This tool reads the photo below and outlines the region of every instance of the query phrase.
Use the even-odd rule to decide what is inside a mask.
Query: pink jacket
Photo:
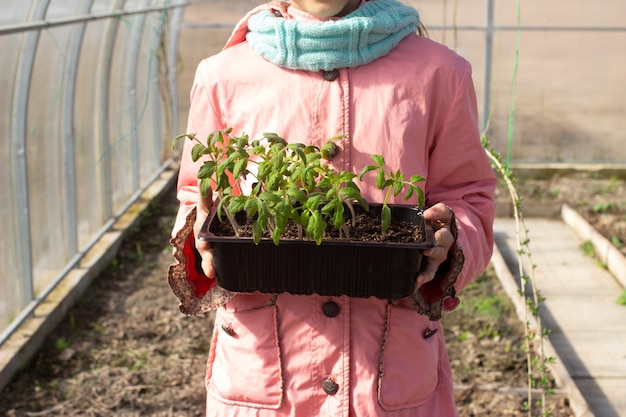
[[[458,261],[464,256],[464,265],[453,286],[458,291],[485,268],[491,256],[495,177],[480,143],[475,98],[470,65],[452,51],[428,39],[410,34],[389,54],[364,66],[338,69],[335,74],[283,69],[270,63],[255,53],[245,41],[246,18],[242,19],[224,51],[199,63],[192,91],[188,131],[204,139],[211,131],[233,126],[234,132],[259,137],[264,132],[274,132],[289,140],[320,145],[330,137],[345,136],[339,143],[341,151],[332,161],[337,168],[357,172],[370,163],[369,154],[383,154],[389,167],[428,178],[424,185],[428,206],[442,201],[456,213]],[[189,233],[197,202],[196,175],[199,165],[190,160],[190,141],[185,141],[177,193],[182,205],[173,231],[178,263],[170,273],[170,283],[182,302],[181,311],[195,314],[218,306],[207,370],[207,416],[364,416],[456,417],[452,379],[440,323],[414,311],[406,300],[392,303],[386,300],[294,295],[228,294],[193,269],[193,236]],[[452,308],[459,302],[453,291],[436,297],[433,310]],[[373,177],[360,189],[370,202],[383,200],[381,193],[374,188]]]

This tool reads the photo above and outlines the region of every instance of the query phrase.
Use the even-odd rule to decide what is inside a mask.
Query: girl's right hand
[[[203,196],[200,187],[200,183],[198,180],[198,195],[199,197],[196,209],[197,210],[195,223],[193,228],[195,239],[195,246],[202,259],[201,266],[205,274],[209,278],[214,279],[216,274],[213,266],[211,248],[210,242],[198,239],[199,233],[207,218],[212,205],[212,193],[210,189],[207,196]]]

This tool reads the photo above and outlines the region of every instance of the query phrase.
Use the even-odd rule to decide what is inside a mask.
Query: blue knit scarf
[[[395,0],[370,0],[351,13],[336,20],[305,22],[276,17],[271,11],[266,10],[251,16],[248,22],[247,40],[254,50],[266,59],[279,66],[291,69],[318,70],[326,70],[363,65],[387,54],[403,39],[410,34],[416,32],[419,21],[419,16],[416,10]]]

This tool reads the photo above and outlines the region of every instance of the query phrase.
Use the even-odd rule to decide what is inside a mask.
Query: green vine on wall
[[[536,266],[533,262],[528,231],[524,221],[522,210],[522,200],[515,187],[515,179],[511,169],[511,164],[514,130],[514,122],[516,106],[516,94],[521,38],[521,0],[516,0],[516,11],[517,25],[513,72],[510,87],[510,100],[508,116],[508,133],[506,161],[502,161],[501,155],[491,147],[487,134],[492,114],[488,115],[484,133],[482,135],[483,146],[496,173],[500,175],[508,191],[512,204],[516,230],[517,244],[516,256],[520,281],[518,293],[524,304],[524,314],[525,348],[527,367],[527,393],[528,399],[525,404],[528,417],[532,417],[532,406],[536,396],[535,392],[539,389],[539,397],[535,402],[541,409],[542,416],[550,416],[554,413],[547,408],[547,397],[554,394],[553,384],[549,376],[548,366],[555,362],[555,358],[546,356],[544,342],[551,332],[544,327],[540,314],[540,305],[545,299],[536,285],[535,274]]]
[[[536,390],[540,391],[539,397],[536,402],[541,408],[543,416],[550,416],[554,413],[547,408],[547,397],[554,394],[554,388],[548,372],[548,365],[555,362],[555,358],[546,356],[544,341],[550,334],[550,330],[544,327],[540,314],[540,305],[545,299],[536,285],[535,272],[536,266],[533,262],[530,246],[530,242],[522,211],[522,198],[518,195],[515,185],[515,179],[508,164],[502,162],[501,155],[492,149],[486,134],[483,134],[483,145],[494,169],[501,177],[505,184],[512,202],[514,219],[516,227],[517,247],[516,253],[520,286],[518,292],[525,305],[524,314],[525,348],[527,367],[527,391],[528,399],[525,405],[529,417],[532,416],[532,406]]]

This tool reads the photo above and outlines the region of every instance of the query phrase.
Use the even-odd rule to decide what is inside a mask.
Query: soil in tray
[[[323,240],[330,241],[346,240],[364,242],[408,243],[413,244],[429,244],[430,237],[422,225],[408,220],[392,218],[389,228],[383,238],[381,231],[381,219],[359,210],[356,215],[354,225],[349,223],[349,239],[340,234],[339,230],[335,229],[330,221],[325,233]],[[224,217],[224,222],[214,222],[209,230],[216,236],[223,237],[234,237],[235,233],[230,224]],[[242,212],[236,218],[239,227],[238,232],[241,237],[252,237],[253,221],[248,221]],[[301,239],[298,228],[295,224],[289,223],[283,238],[295,240]],[[262,237],[270,238],[269,232]]]

